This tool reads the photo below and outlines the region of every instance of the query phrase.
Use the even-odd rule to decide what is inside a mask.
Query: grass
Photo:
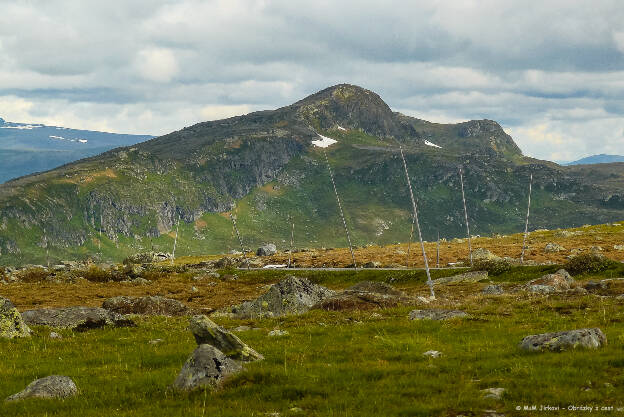
[[[618,399],[624,387],[624,314],[621,300],[586,295],[531,296],[524,294],[511,294],[498,297],[480,295],[481,283],[438,286],[438,298],[431,307],[463,309],[472,317],[444,322],[417,322],[406,319],[411,307],[365,312],[334,312],[312,311],[300,316],[257,320],[214,319],[229,329],[243,324],[258,329],[239,333],[240,337],[267,359],[245,366],[245,371],[227,382],[220,391],[183,394],[168,389],[195,345],[184,318],[151,317],[138,319],[138,327],[94,330],[83,333],[61,332],[63,340],[49,339],[47,328],[37,327],[33,339],[0,340],[3,364],[0,368],[0,399],[19,391],[36,378],[58,373],[74,378],[82,394],[66,401],[35,400],[1,404],[0,416],[99,416],[104,415],[127,416],[157,415],[180,416],[261,416],[276,412],[283,416],[430,416],[481,415],[486,408],[510,415],[529,415],[516,413],[515,406],[527,404],[624,406]],[[191,276],[179,273],[142,287],[122,283],[32,284],[9,284],[0,288],[23,311],[27,300],[70,293],[76,304],[83,304],[90,293],[92,305],[115,292],[122,294],[156,293],[174,297],[187,295],[176,291],[189,286]],[[606,334],[610,344],[600,350],[534,354],[521,353],[516,344],[527,334],[599,326]],[[226,305],[263,293],[265,285],[281,279],[287,271],[236,271],[239,279],[203,286],[203,281],[193,282],[201,293],[215,287],[213,297],[187,303],[196,307]],[[333,288],[343,288],[361,280],[387,280],[414,296],[428,293],[421,271],[300,271],[302,275]],[[539,276],[558,266],[517,267],[496,277],[496,281],[519,282]],[[507,389],[501,400],[485,399],[479,390],[497,386]],[[268,337],[267,332],[276,328],[289,331],[288,337]],[[444,353],[439,359],[428,359],[421,354],[430,349]],[[164,339],[159,345],[148,344],[152,339]],[[449,271],[434,271],[434,279]],[[62,303],[73,305],[67,297]],[[569,415],[555,412],[550,415]]]

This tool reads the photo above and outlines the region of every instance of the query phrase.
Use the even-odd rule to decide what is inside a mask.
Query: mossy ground
[[[593,295],[532,296],[520,293],[486,297],[479,292],[485,283],[438,286],[436,301],[425,307],[464,309],[472,317],[444,322],[408,321],[407,316],[412,307],[373,311],[337,312],[312,311],[296,317],[255,320],[214,319],[227,328],[245,325],[259,329],[237,333],[243,340],[267,358],[262,362],[247,364],[244,372],[231,379],[217,392],[174,393],[168,388],[195,346],[186,318],[138,318],[138,327],[96,330],[83,333],[61,332],[63,340],[49,339],[47,328],[35,327],[32,339],[1,340],[0,399],[19,391],[36,378],[58,373],[74,378],[82,394],[66,401],[34,400],[1,404],[1,416],[154,416],[262,416],[266,415],[345,416],[429,416],[484,415],[484,410],[495,410],[506,415],[535,415],[528,412],[517,412],[514,407],[526,405],[590,405],[623,407],[624,379],[624,301]],[[177,297],[181,293],[168,293],[178,286],[189,287],[192,278],[181,274],[143,286],[130,286],[122,283],[34,284],[11,284],[0,287],[2,295],[11,298],[22,311],[30,299],[41,298],[41,305],[56,304],[43,293],[74,294],[73,304],[95,304],[104,297],[114,293],[156,293]],[[516,345],[527,334],[600,326],[608,338],[608,346],[595,351],[530,354],[521,352]],[[373,270],[357,272],[310,271],[301,273],[333,288],[343,288],[361,280],[389,281],[412,295],[427,295],[422,272]],[[287,271],[237,271],[239,279],[209,286],[224,288],[201,302],[191,300],[195,307],[217,307],[262,294],[264,286],[282,278]],[[518,267],[495,278],[506,286],[538,276],[558,266]],[[501,400],[484,399],[480,389],[499,387],[507,389]],[[429,349],[443,352],[441,358],[429,359],[421,354]],[[276,328],[290,332],[284,337],[268,337],[268,332]],[[548,415],[570,415],[567,410]],[[583,280],[605,277],[584,275]],[[159,344],[147,343],[155,339],[163,339]],[[72,304],[70,297],[62,302]]]

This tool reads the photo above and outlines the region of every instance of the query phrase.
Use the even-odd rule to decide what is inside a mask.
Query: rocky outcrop
[[[231,307],[231,314],[236,318],[272,317],[303,313],[319,302],[335,294],[335,292],[324,287],[313,283],[306,279],[291,276],[268,288],[268,292],[252,301],[245,302],[237,306]]]
[[[162,315],[167,316],[180,316],[190,314],[190,309],[178,300],[171,299],[159,296],[131,297],[133,296],[119,296],[105,300],[102,305],[102,308],[116,314]]]
[[[31,383],[22,391],[8,397],[5,401],[14,401],[32,398],[36,398],[51,399],[56,398],[61,399],[71,397],[78,394],[78,390],[76,385],[72,379],[66,376],[52,375],[47,377],[35,380]]]
[[[462,311],[458,310],[431,309],[430,309],[426,310],[414,310],[410,312],[408,318],[411,320],[446,320],[456,318],[463,318],[468,317],[468,314]]]
[[[108,326],[125,327],[135,325],[132,321],[118,314],[110,312],[102,308],[90,307],[78,307],[52,308],[23,311],[22,316],[25,322],[30,325],[36,325],[70,329],[76,331],[83,331]]]
[[[225,354],[213,346],[207,344],[203,344],[198,346],[183,366],[173,385],[173,388],[184,391],[190,391],[202,387],[209,387],[214,388],[218,386],[226,379],[232,375],[241,371],[242,367],[240,364],[224,355]]]
[[[519,345],[520,349],[530,351],[551,351],[558,352],[567,350],[580,348],[595,349],[600,347],[606,345],[607,341],[606,337],[602,331],[598,328],[581,329],[533,335],[527,336],[523,338]]]
[[[31,331],[24,321],[22,317],[10,300],[0,297],[0,338],[7,338],[11,339],[17,337],[30,337]]]
[[[549,293],[569,290],[575,282],[575,281],[565,269],[561,269],[553,274],[547,274],[537,279],[531,281],[526,284],[527,291],[541,293]]]
[[[243,342],[235,335],[219,326],[204,315],[197,315],[190,318],[190,330],[193,334],[198,345],[208,344],[218,349],[228,358],[246,362],[260,360],[264,357]]]
[[[314,309],[320,309],[332,311],[351,310],[370,310],[374,309],[395,307],[401,305],[413,304],[416,301],[403,292],[396,289],[388,284],[381,282],[366,281],[354,285],[341,292],[328,297],[313,306]]]
[[[126,264],[139,264],[154,263],[169,260],[173,257],[170,253],[158,252],[152,252],[147,252],[139,253],[132,255],[126,258],[123,263]]]

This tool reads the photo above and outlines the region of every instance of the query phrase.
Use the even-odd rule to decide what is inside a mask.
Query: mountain
[[[44,262],[48,251],[51,259],[95,257],[118,260],[130,253],[152,248],[171,252],[179,221],[178,255],[216,253],[240,248],[229,214],[235,215],[244,246],[251,247],[271,241],[283,249],[288,247],[292,220],[295,224],[295,247],[347,246],[325,158],[325,152],[331,165],[354,245],[385,244],[408,240],[411,221],[411,205],[398,145],[404,149],[425,238],[464,236],[465,230],[458,169],[463,166],[467,204],[473,234],[516,232],[523,229],[530,173],[534,175],[530,228],[535,229],[610,222],[624,218],[624,164],[563,167],[553,163],[525,157],[509,135],[493,120],[477,120],[455,124],[437,124],[393,112],[377,94],[356,86],[342,84],[323,90],[289,106],[216,121],[205,122],[129,147],[117,149],[46,172],[0,184],[0,263]],[[312,144],[321,139],[319,135],[338,141],[324,150]]]
[[[0,117],[0,159],[2,163],[0,167],[0,183],[10,179],[38,172],[46,171],[64,164],[101,153],[117,147],[132,145],[153,138],[153,136],[143,135],[126,135],[74,129],[38,124],[28,124],[7,122]]]
[[[620,162],[624,162],[624,156],[618,155],[614,155],[601,154],[595,155],[590,156],[571,162],[563,164],[568,166],[572,165],[591,164],[607,163]]]

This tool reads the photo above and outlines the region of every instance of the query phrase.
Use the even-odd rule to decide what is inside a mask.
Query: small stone
[[[444,320],[456,318],[461,318],[468,317],[468,314],[462,311],[456,310],[431,309],[427,310],[414,310],[410,312],[408,316],[410,320]]]
[[[489,388],[481,390],[485,399],[491,399],[500,400],[507,389],[499,387],[497,388]]]
[[[192,286],[190,290],[193,293],[197,293],[199,290],[194,286]]]
[[[62,339],[62,337],[59,333],[52,331],[51,333],[50,331],[49,338],[52,339]]]
[[[439,351],[434,350],[430,350],[423,353],[423,356],[431,357],[432,358],[436,358],[440,357],[442,353]]]
[[[233,329],[232,330],[232,331],[237,332],[241,332],[248,331],[252,329],[250,326],[242,325],[237,327]]]
[[[504,292],[503,288],[499,285],[487,285],[482,291],[483,294],[492,295],[499,295],[504,293]]]
[[[148,344],[155,345],[163,342],[163,339],[157,338],[159,339],[154,339],[149,341]]]
[[[530,285],[527,287],[527,291],[532,293],[539,294],[549,294],[554,293],[557,291],[554,287],[546,285]]]
[[[6,401],[14,401],[29,398],[65,398],[77,395],[78,394],[78,390],[73,380],[66,376],[52,375],[47,377],[35,380],[22,391],[7,398]]]
[[[273,337],[278,337],[285,336],[289,335],[289,332],[284,330],[275,329],[275,330],[270,331],[268,334],[268,336]]]
[[[377,261],[370,261],[365,263],[361,266],[364,268],[379,268],[381,267],[381,263]]]

